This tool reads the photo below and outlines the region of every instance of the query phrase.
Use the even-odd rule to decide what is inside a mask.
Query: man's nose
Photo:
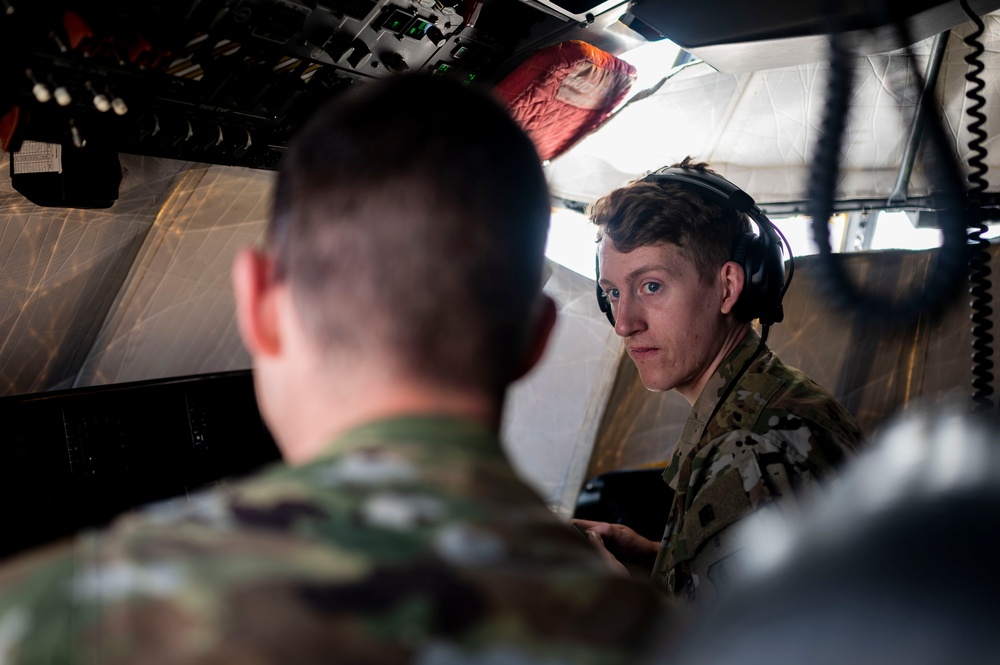
[[[617,306],[614,312],[615,320],[615,330],[616,334],[622,337],[627,337],[642,330],[644,326],[644,320],[642,316],[641,309],[638,304],[628,296],[622,295],[618,300],[616,304]]]

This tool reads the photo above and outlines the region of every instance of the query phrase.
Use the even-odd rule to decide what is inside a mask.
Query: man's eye
[[[609,289],[605,291],[606,297],[611,300],[617,300],[620,295],[619,289],[614,289]]]
[[[651,283],[647,283],[643,286],[644,290],[648,293],[655,293],[659,291],[661,287],[661,285],[657,283]]]

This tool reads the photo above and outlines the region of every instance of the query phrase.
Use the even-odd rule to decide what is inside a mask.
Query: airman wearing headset
[[[781,300],[787,287],[779,233],[746,193],[714,172],[688,158],[610,193],[592,206],[589,215],[598,228],[598,301],[615,327],[647,390],[675,390],[693,405],[663,478],[676,491],[661,544],[645,539],[624,525],[578,521],[612,565],[643,564],[652,568],[651,584],[675,597],[703,602],[715,596],[724,582],[727,568],[738,560],[735,525],[761,507],[787,506],[855,452],[864,439],[856,420],[832,396],[803,373],[782,363],[765,343],[769,325],[782,320]],[[761,320],[763,334],[753,329],[753,319]],[[751,218],[760,231],[752,232]]]

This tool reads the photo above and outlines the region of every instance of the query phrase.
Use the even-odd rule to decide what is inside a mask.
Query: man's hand
[[[612,569],[621,572],[634,568],[640,568],[645,575],[650,572],[659,550],[659,543],[643,537],[627,526],[586,520],[571,520],[571,523],[584,531],[591,542]]]

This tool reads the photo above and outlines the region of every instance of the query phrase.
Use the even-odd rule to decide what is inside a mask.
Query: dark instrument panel
[[[0,523],[0,557],[104,523],[129,508],[186,494],[228,478],[241,476],[281,456],[259,413],[250,370],[24,395],[0,399],[0,502],[5,508]]]
[[[540,21],[557,32],[571,25],[565,19],[513,0],[476,1],[470,0],[205,0],[137,2],[118,0],[3,0],[0,8],[0,142],[6,151],[15,152],[14,173],[24,173],[46,157],[32,141],[62,146],[62,152],[91,152],[98,161],[102,152],[137,154],[273,170],[291,135],[317,105],[359,82],[412,70],[457,78],[463,82],[490,81]]]

